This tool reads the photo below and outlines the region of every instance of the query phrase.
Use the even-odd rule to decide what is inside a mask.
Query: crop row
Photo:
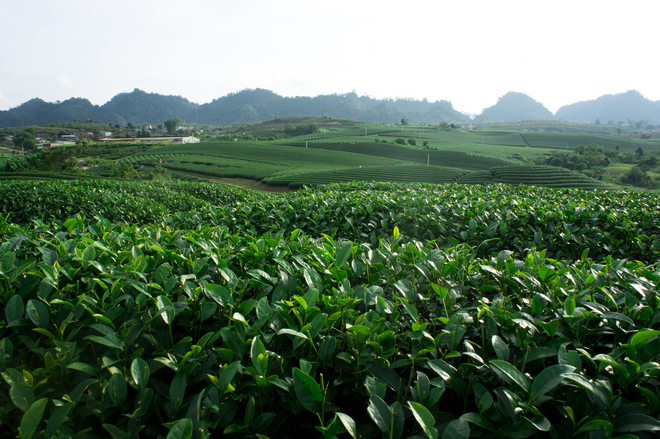
[[[414,149],[397,145],[372,142],[342,143],[311,142],[307,145],[300,143],[292,144],[293,146],[315,148],[334,151],[340,151],[379,157],[383,159],[390,159],[403,160],[414,163],[423,164],[429,163],[435,166],[441,166],[471,170],[484,170],[508,164],[504,161],[490,157],[473,156],[463,152]]]
[[[545,166],[504,166],[500,167],[494,167],[489,170],[466,174],[457,180],[457,183],[464,184],[486,184],[495,183],[532,185],[536,186],[569,188],[582,189],[609,189],[608,185],[579,173],[561,168]]]
[[[465,243],[479,248],[481,256],[512,248],[522,255],[529,248],[545,249],[550,257],[579,258],[584,248],[589,247],[593,258],[608,256],[652,261],[660,255],[660,243],[658,239],[659,209],[656,195],[639,193],[554,190],[539,187],[491,185],[486,186],[357,183],[349,185],[328,185],[281,195],[257,193],[219,185],[177,182],[133,183],[109,181],[42,182],[33,181],[4,182],[0,188],[0,213],[7,222],[28,223],[34,221],[64,221],[79,214],[86,218],[102,217],[110,220],[144,224],[151,223],[165,224],[174,229],[196,227],[202,223],[224,226],[233,233],[246,232],[254,235],[288,232],[298,229],[312,236],[328,235],[344,239],[376,243],[397,227],[408,236],[425,242],[435,240],[442,245]]]
[[[555,148],[562,149],[566,148],[573,149],[579,146],[595,143],[607,149],[614,150],[617,144],[621,146],[621,152],[632,152],[636,150],[640,147],[647,151],[656,151],[659,149],[657,143],[633,139],[627,139],[615,136],[598,136],[582,134],[546,133],[529,133],[520,134],[529,145],[533,147]]]
[[[156,225],[142,226],[72,218],[59,225],[4,226],[0,248],[0,321],[0,437],[101,437],[103,432],[119,439],[140,435],[178,437],[302,437],[314,431],[327,439],[344,432],[354,438],[427,436],[432,438],[503,437],[616,437],[660,430],[658,386],[660,345],[660,306],[658,265],[609,258],[598,263],[584,256],[572,261],[549,259],[544,253],[527,249],[519,259],[510,249],[481,258],[475,248],[465,245],[445,248],[407,238],[397,229],[375,244],[292,233],[258,236],[229,234],[225,225],[177,229]]]
[[[332,171],[298,174],[264,179],[264,183],[273,185],[284,184],[294,187],[301,187],[305,185],[312,185],[359,181],[417,182],[439,184],[455,182],[465,172],[459,169],[443,168],[436,166],[402,165],[396,166],[387,166],[348,168]]]

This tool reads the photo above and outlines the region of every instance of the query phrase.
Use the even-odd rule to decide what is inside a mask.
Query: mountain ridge
[[[75,120],[91,120],[124,126],[129,123],[136,125],[152,124],[175,118],[183,121],[222,125],[253,123],[278,117],[310,116],[315,115],[383,123],[396,123],[404,119],[412,123],[438,124],[442,122],[455,123],[472,123],[472,118],[454,108],[450,101],[444,100],[431,102],[426,99],[378,99],[368,96],[358,96],[355,92],[327,95],[286,97],[265,89],[246,89],[223,96],[204,104],[196,104],[180,96],[149,93],[136,88],[131,92],[119,93],[102,105],[94,105],[88,99],[77,97],[54,103],[34,98],[14,108],[0,111],[0,127],[12,127],[53,123]],[[579,102],[562,106],[554,115],[542,104],[524,93],[510,92],[500,97],[494,105],[483,110],[481,114],[474,117],[474,122],[485,122],[527,120],[559,120],[594,123],[597,119],[602,123],[640,120],[656,124],[660,123],[660,101],[650,101],[634,89],[624,93],[605,95],[593,100]]]

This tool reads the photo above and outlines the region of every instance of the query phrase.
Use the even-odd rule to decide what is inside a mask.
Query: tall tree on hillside
[[[164,123],[169,135],[173,135],[175,134],[179,124],[180,120],[178,119],[170,119],[164,122]]]
[[[37,143],[35,139],[35,130],[32,128],[28,128],[14,137],[12,141],[17,148],[22,148],[26,150],[30,150],[34,148]]]

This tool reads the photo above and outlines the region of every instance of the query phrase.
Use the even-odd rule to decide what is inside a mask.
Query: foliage
[[[165,126],[169,135],[173,135],[175,134],[177,129],[180,122],[179,119],[169,119],[164,122],[164,126]]]
[[[4,170],[6,172],[41,171],[46,172],[73,172],[77,171],[79,167],[76,155],[80,149],[59,147],[61,148],[46,149],[28,154],[19,158],[11,158],[6,162]]]
[[[25,150],[31,150],[35,148],[37,144],[35,138],[35,130],[31,128],[23,131],[14,137],[12,141],[17,148],[22,148]]]
[[[291,137],[312,134],[317,133],[318,129],[317,125],[311,124],[303,125],[299,125],[294,127],[288,124],[287,125],[284,130],[286,137]]]
[[[658,374],[660,304],[657,229],[657,197],[650,194],[591,192],[501,186],[475,187],[370,184],[325,186],[279,197],[206,184],[108,182],[43,183],[27,181],[1,184],[3,203],[21,202],[23,224],[0,223],[0,374],[0,437],[101,436],[103,431],[114,437],[306,437],[311,436],[468,438],[472,437],[623,437],[659,431]],[[64,213],[64,221],[41,221],[68,204],[84,207],[83,199],[91,202],[81,216]],[[151,212],[151,219],[132,216]]]
[[[562,106],[556,113],[556,117],[560,119],[578,121],[592,121],[599,118],[602,121],[624,122],[638,129],[642,128],[649,119],[654,123],[660,123],[660,107],[654,102],[644,97],[637,91],[630,90],[626,92],[613,95],[605,95],[593,100],[584,101]],[[638,124],[630,119],[640,119]]]
[[[479,123],[487,122],[508,121],[533,120],[550,120],[554,119],[554,115],[541,103],[528,96],[523,93],[509,92],[498,99],[496,104],[483,110],[481,114],[475,117],[475,121]]]
[[[650,176],[641,168],[637,166],[631,168],[628,172],[621,177],[621,183],[628,184],[633,186],[642,187],[651,187],[655,185],[655,180]]]
[[[119,178],[130,179],[134,179],[138,177],[138,171],[134,168],[133,164],[125,162],[118,167],[113,169],[113,177]]]
[[[591,144],[587,146],[580,146],[576,148],[571,152],[555,152],[550,156],[543,159],[540,164],[561,167],[572,170],[582,171],[582,170],[609,166],[612,160],[610,159],[601,146],[595,144]],[[616,157],[615,153],[612,157]]]
[[[154,171],[149,173],[149,180],[167,180],[171,179],[171,174],[167,169],[160,165],[157,165]]]

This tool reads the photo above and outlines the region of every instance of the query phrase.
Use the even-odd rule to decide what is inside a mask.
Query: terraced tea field
[[[90,178],[107,178],[113,174],[113,162],[130,163],[137,166],[141,175],[148,176],[155,166],[163,166],[177,178],[188,179],[200,178],[218,179],[241,178],[278,186],[288,185],[292,188],[308,185],[353,181],[376,181],[481,184],[492,182],[560,187],[615,189],[614,185],[605,185],[582,174],[562,171],[539,173],[513,165],[528,165],[552,152],[565,152],[567,143],[571,147],[594,143],[613,150],[617,144],[622,153],[637,151],[640,145],[649,156],[660,150],[659,142],[577,134],[498,131],[481,131],[441,130],[436,127],[398,127],[342,121],[337,124],[320,126],[322,130],[310,135],[275,141],[204,142],[199,144],[123,145],[94,146],[89,148],[90,160],[105,160],[107,167],[88,170]],[[416,141],[417,146],[395,144],[397,138]],[[507,167],[506,175],[496,169]]]

